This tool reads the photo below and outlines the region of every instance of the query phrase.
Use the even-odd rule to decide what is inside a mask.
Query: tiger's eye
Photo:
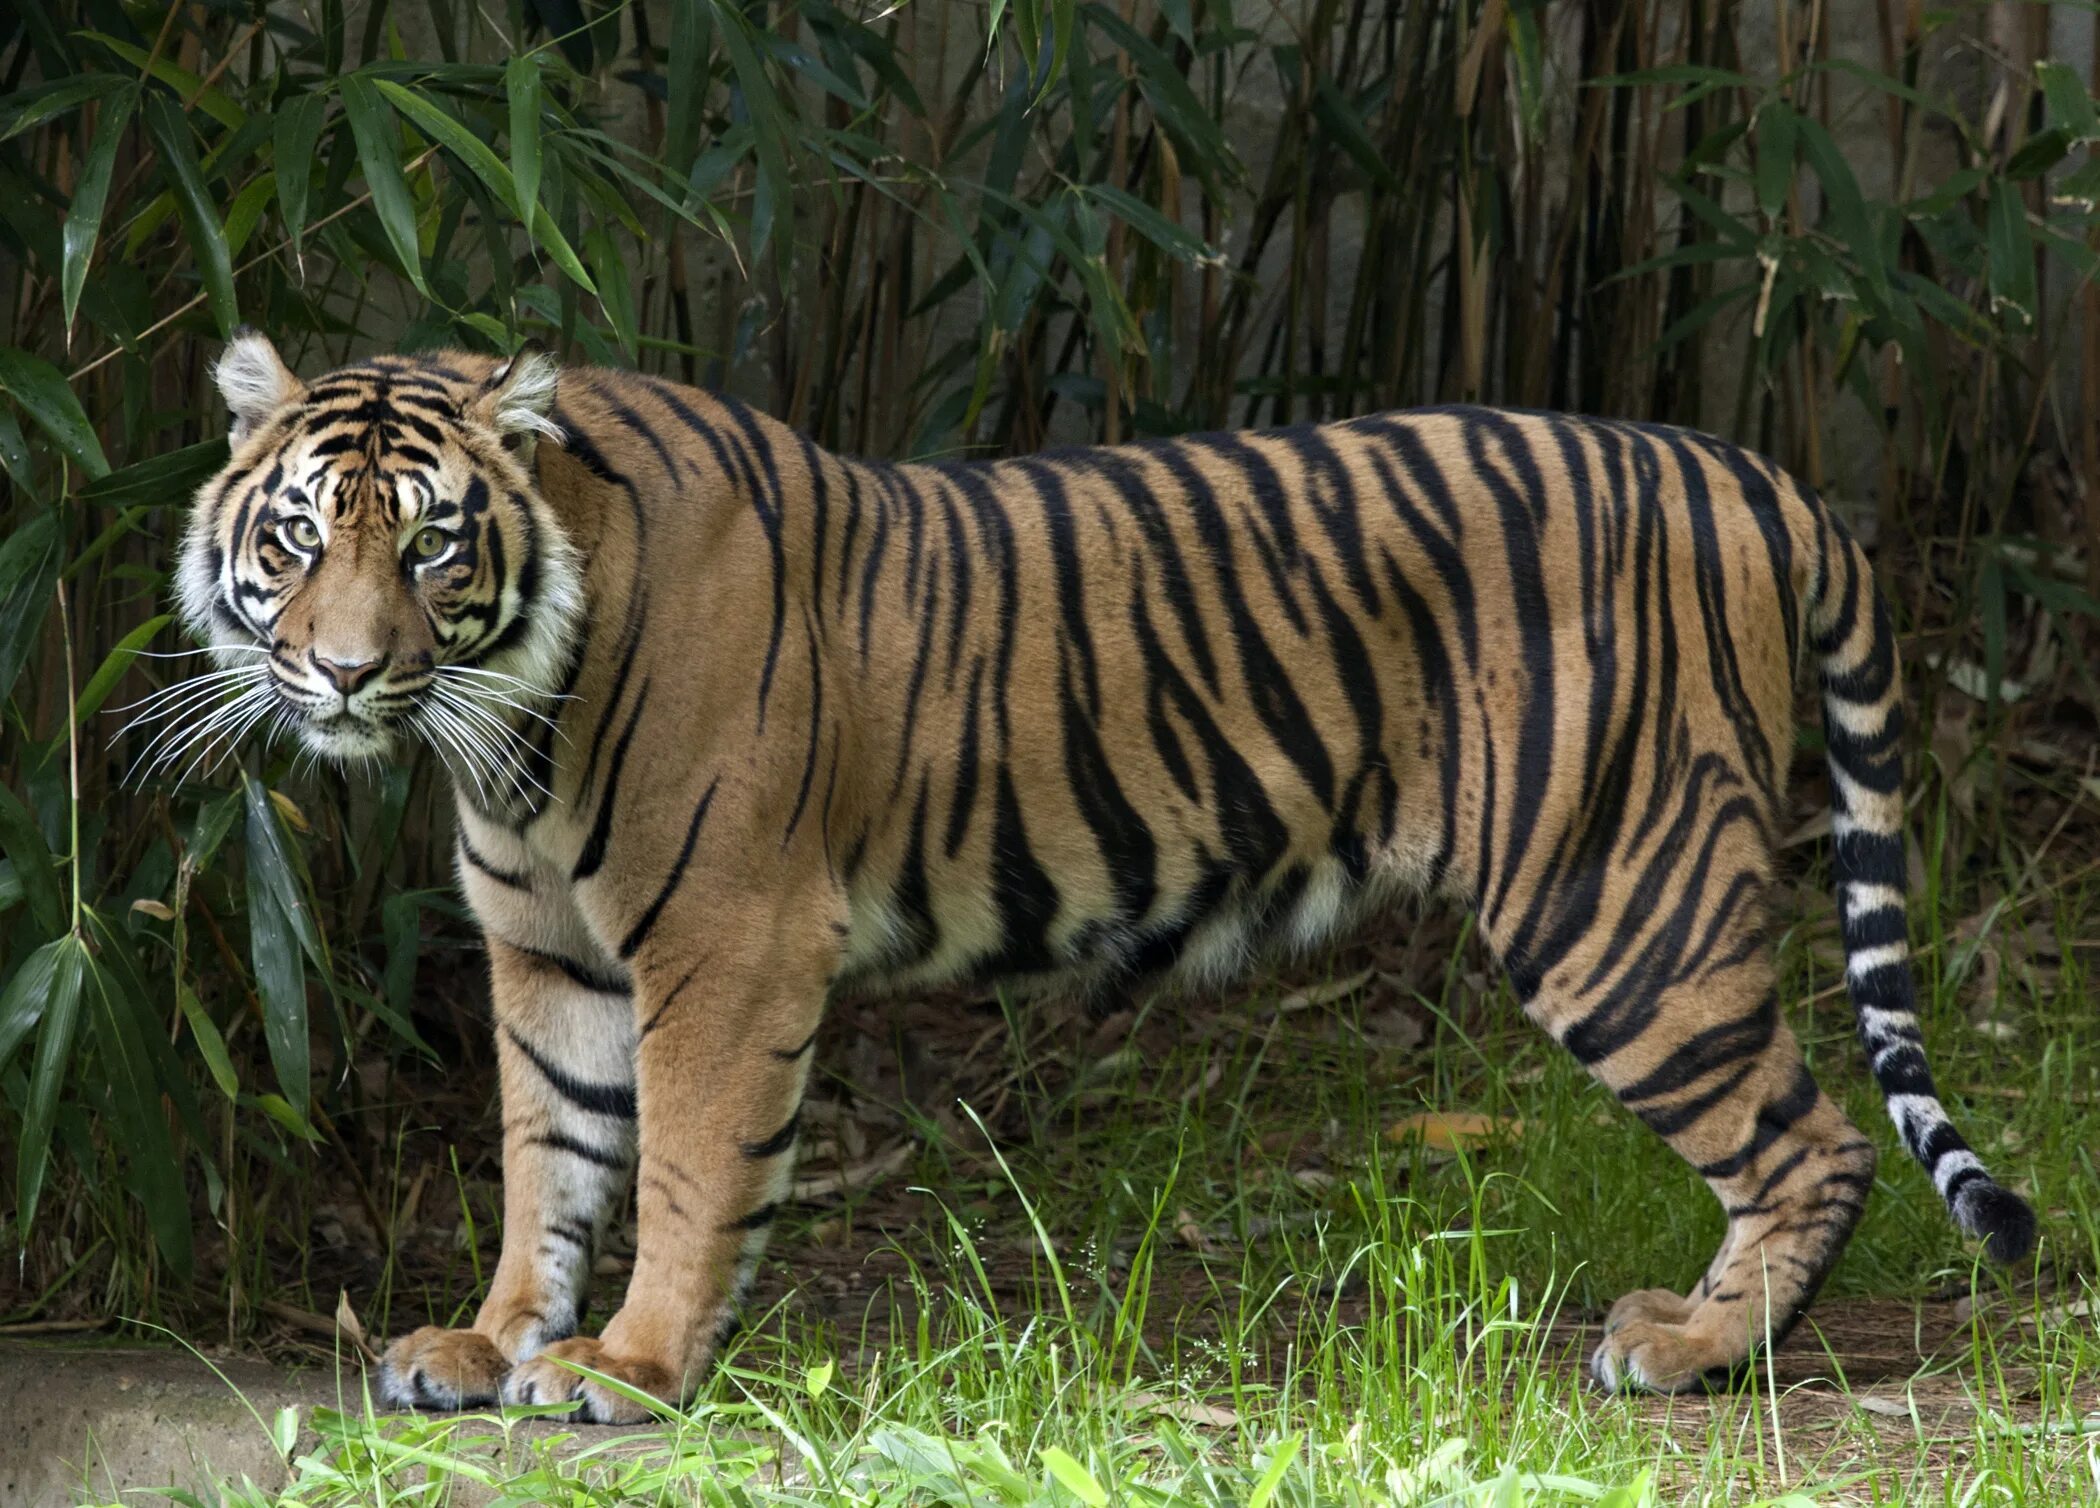
[[[411,543],[412,550],[418,559],[427,560],[434,559],[446,549],[449,543],[449,537],[444,531],[435,527],[425,527],[417,532]]]
[[[310,550],[318,547],[322,541],[319,527],[312,519],[302,516],[293,518],[285,527],[286,535],[296,547]]]

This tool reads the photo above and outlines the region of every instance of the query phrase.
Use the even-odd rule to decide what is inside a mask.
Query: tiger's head
[[[315,754],[340,760],[383,755],[403,731],[414,731],[455,757],[499,749],[488,716],[501,702],[526,707],[555,688],[582,603],[580,559],[527,465],[534,440],[562,436],[549,416],[560,374],[556,362],[535,350],[505,361],[453,352],[412,358],[382,357],[302,384],[263,335],[244,328],[223,351],[213,375],[232,415],[229,464],[198,491],[178,566],[179,605],[189,628],[213,653],[247,710],[222,717],[218,736],[229,742],[254,725],[290,727]]]

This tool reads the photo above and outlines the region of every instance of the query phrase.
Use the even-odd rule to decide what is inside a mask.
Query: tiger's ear
[[[485,383],[476,405],[482,419],[506,438],[529,435],[542,436],[559,444],[565,437],[560,427],[549,416],[556,396],[561,370],[559,362],[535,343],[527,341],[513,356],[497,365]]]
[[[251,326],[240,326],[213,366],[213,377],[231,412],[230,440],[235,446],[284,407],[298,400],[306,390],[284,363],[269,338]]]

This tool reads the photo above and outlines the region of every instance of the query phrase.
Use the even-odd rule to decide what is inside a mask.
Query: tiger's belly
[[[1002,914],[999,887],[980,874],[949,873],[918,902],[886,876],[852,887],[844,958],[834,993],[870,997],[946,987],[1083,993],[1140,981],[1175,990],[1215,989],[1265,961],[1311,951],[1401,901],[1437,889],[1434,835],[1412,832],[1404,823],[1358,863],[1324,852],[1290,855],[1261,875],[1236,871],[1199,848],[1158,866],[1162,882],[1151,906],[1135,920],[1120,911],[1098,875],[1045,876],[1055,889],[1054,913],[1039,954],[1016,956],[1010,916]]]

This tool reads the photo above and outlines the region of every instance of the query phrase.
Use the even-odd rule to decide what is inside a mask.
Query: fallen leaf
[[[1223,1071],[1222,1063],[1213,1056],[1201,1078],[1183,1090],[1179,1098],[1183,1104],[1187,1104],[1222,1083]]]
[[[795,1202],[806,1202],[850,1190],[856,1190],[880,1181],[894,1173],[908,1162],[916,1150],[916,1144],[907,1140],[866,1161],[833,1173],[793,1182],[788,1197]]]
[[[1137,1392],[1126,1400],[1132,1409],[1145,1411],[1204,1427],[1224,1428],[1236,1425],[1240,1419],[1233,1408],[1196,1399],[1164,1398],[1149,1392]]]
[[[1203,1255],[1212,1255],[1215,1251],[1215,1244],[1208,1234],[1185,1208],[1176,1213],[1175,1233],[1178,1240],[1191,1249]]]
[[[2069,1324],[2073,1320],[2092,1318],[2095,1312],[2094,1303],[2091,1299],[2082,1299],[2070,1303],[2054,1306],[2038,1315],[2025,1313],[2020,1316],[2020,1323],[2028,1328],[2059,1327]]]
[[[1515,1138],[1523,1133],[1523,1122],[1519,1119],[1499,1117],[1470,1112],[1421,1112],[1406,1117],[1389,1127],[1385,1133],[1386,1140],[1398,1143],[1417,1141],[1429,1149],[1448,1152],[1482,1144],[1500,1137]]]
[[[1305,988],[1283,997],[1275,1006],[1276,1014],[1286,1014],[1342,1000],[1356,993],[1372,979],[1373,969],[1366,968],[1345,978]]]
[[[1911,1408],[1907,1401],[1868,1394],[1856,1396],[1853,1401],[1857,1407],[1863,1411],[1892,1418],[1910,1418]]]

